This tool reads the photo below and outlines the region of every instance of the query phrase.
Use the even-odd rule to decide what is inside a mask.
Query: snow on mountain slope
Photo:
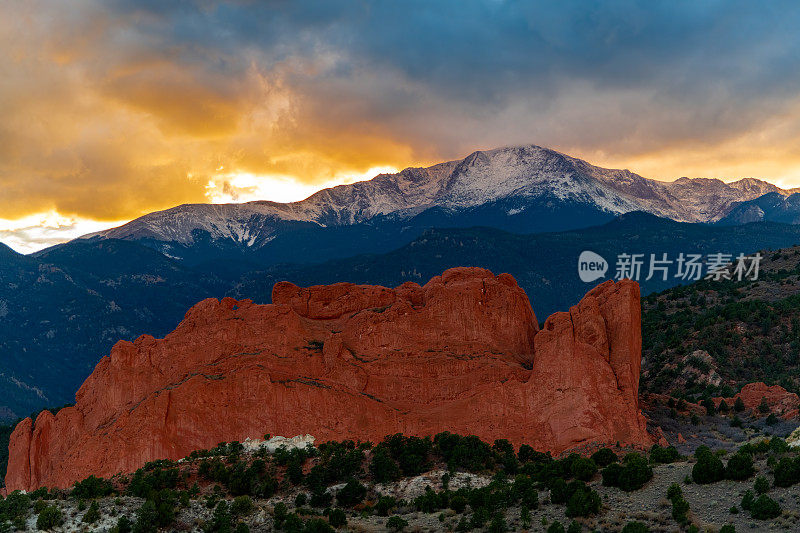
[[[727,184],[717,179],[679,179],[674,182],[664,182],[648,179],[626,170],[605,169],[549,149],[531,145],[474,152],[462,160],[451,161],[424,168],[408,168],[396,174],[381,174],[371,180],[322,190],[302,201],[284,204],[266,201],[237,204],[189,204],[146,215],[122,226],[82,237],[162,241],[191,245],[200,232],[207,232],[211,239],[224,240],[255,248],[265,245],[280,232],[282,225],[296,223],[312,224],[322,227],[361,224],[382,216],[403,221],[434,207],[453,213],[511,199],[521,206],[507,212],[511,215],[527,208],[534,209],[540,206],[535,200],[592,207],[612,215],[641,210],[679,221],[696,222],[713,222],[725,216],[735,202],[749,201],[771,191],[787,196],[791,193],[766,182],[750,178]]]

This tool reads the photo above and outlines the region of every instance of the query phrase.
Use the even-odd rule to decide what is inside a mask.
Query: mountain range
[[[117,239],[134,241],[194,266],[234,258],[261,265],[315,262],[362,253],[385,252],[412,241],[428,228],[488,226],[516,233],[534,233],[578,229],[604,223],[621,214],[638,210],[680,222],[735,223],[771,220],[776,207],[764,209],[750,203],[768,194],[778,204],[783,199],[792,199],[787,208],[800,218],[800,203],[791,198],[795,190],[785,190],[767,182],[748,177],[729,184],[717,179],[678,179],[670,183],[652,180],[626,170],[605,169],[549,149],[536,146],[522,146],[475,152],[461,160],[448,161],[425,168],[408,168],[396,174],[380,174],[371,180],[325,189],[300,202],[288,203],[261,201],[239,204],[189,204],[146,215],[122,226],[85,236],[86,240]],[[782,211],[779,222],[789,219]]]
[[[327,189],[296,203],[257,202],[219,205],[184,205],[144,216],[118,228],[96,233],[24,257],[0,244],[0,420],[11,420],[45,407],[55,407],[71,402],[79,385],[117,340],[131,340],[142,334],[165,335],[183,318],[185,311],[202,298],[230,296],[268,304],[273,283],[286,279],[302,285],[347,281],[395,286],[407,281],[423,281],[453,266],[476,266],[513,274],[528,293],[537,295],[532,308],[542,317],[577,300],[588,288],[577,276],[577,256],[587,248],[603,256],[612,266],[607,276],[613,276],[617,253],[745,253],[800,244],[800,226],[783,223],[800,220],[799,194],[753,178],[727,183],[712,179],[680,179],[668,183],[648,179],[626,170],[607,170],[549,149],[527,146],[476,152],[461,160],[379,176],[371,180]],[[682,283],[682,279],[643,281],[643,295]]]

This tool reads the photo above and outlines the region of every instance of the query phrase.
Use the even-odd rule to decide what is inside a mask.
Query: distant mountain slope
[[[717,222],[722,225],[731,225],[762,221],[767,221],[793,224],[800,223],[800,194],[796,193],[786,196],[776,192],[772,192],[748,201],[735,203],[727,214]]]
[[[162,334],[168,332],[188,308],[204,296],[223,295],[225,289],[216,278],[191,271],[157,252],[132,242],[107,240],[98,242],[77,241],[50,251],[35,258],[17,254],[0,244],[0,421],[12,419],[47,406],[58,406],[74,400],[74,393],[97,362],[117,340],[133,338],[143,333]]]
[[[761,249],[785,247],[800,242],[800,226],[766,223],[729,227],[674,222],[644,213],[635,212],[624,215],[602,226],[560,233],[517,235],[490,228],[446,229],[430,230],[406,246],[385,254],[364,255],[312,265],[289,267],[279,266],[245,275],[230,294],[238,298],[252,298],[260,302],[268,302],[273,282],[288,280],[300,285],[323,284],[344,281],[395,286],[407,281],[422,282],[438,272],[454,266],[475,266],[511,273],[530,296],[537,316],[543,318],[580,298],[588,286],[579,279],[577,271],[578,255],[586,249],[602,255],[611,264],[607,276],[614,277],[617,255],[621,253],[642,253],[647,259],[652,252],[659,257],[664,253],[674,260],[679,253],[750,253]],[[648,262],[644,263],[641,281],[643,295],[682,283],[671,275],[666,282],[657,277],[645,282]]]
[[[120,227],[89,235],[88,239],[112,238],[136,241],[193,265],[235,256],[267,266],[285,261],[307,263],[360,253],[380,253],[409,242],[429,228],[486,226],[519,233],[561,231],[599,225],[624,212],[643,211],[678,221],[711,223],[725,216],[734,203],[752,200],[768,193],[787,195],[791,192],[752,178],[728,184],[716,179],[681,179],[668,183],[648,179],[626,170],[605,169],[539,146],[523,146],[475,152],[464,159],[437,164],[427,168],[408,168],[396,174],[382,174],[368,181],[325,189],[302,201],[286,204],[264,201],[225,205],[191,204],[149,214]],[[309,238],[323,244],[310,255],[282,242],[296,243]],[[335,229],[356,227],[355,240],[350,232]]]

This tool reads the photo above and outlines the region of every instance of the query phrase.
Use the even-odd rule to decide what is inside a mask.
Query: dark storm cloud
[[[752,175],[800,182],[800,61],[800,4],[789,2],[689,2],[315,1],[164,2],[76,0],[68,3],[44,0],[0,5],[0,70],[7,74],[0,89],[0,186],[14,194],[0,199],[0,219],[49,210],[93,218],[120,219],[185,201],[202,201],[216,169],[253,174],[289,176],[306,183],[323,183],[344,172],[361,172],[378,165],[406,166],[466,155],[474,149],[533,142],[557,148],[602,164],[624,165],[656,178],[698,174],[726,177]]]

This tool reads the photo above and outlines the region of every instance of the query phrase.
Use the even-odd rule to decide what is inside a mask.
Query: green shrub
[[[790,447],[785,440],[779,437],[772,437],[769,442],[769,448],[771,452],[779,453],[783,453],[789,451]]]
[[[599,494],[580,481],[573,481],[569,486],[568,490],[571,494],[568,499],[565,514],[567,517],[590,516],[598,513],[601,505],[601,500]]]
[[[414,499],[414,504],[415,508],[420,511],[426,513],[433,513],[438,511],[447,505],[447,496],[443,493],[441,494],[434,491],[429,487],[426,487],[424,494],[421,495]]]
[[[708,416],[712,416],[716,413],[716,409],[713,401],[709,397],[701,402],[701,405],[706,409],[706,413]]]
[[[697,461],[692,470],[692,478],[695,483],[702,484],[707,484],[717,482],[725,478],[725,468],[720,458],[713,454],[707,446],[700,446],[695,453]]]
[[[508,527],[504,517],[502,513],[498,512],[493,515],[493,516],[488,528],[489,533],[504,533],[508,531]]]
[[[734,403],[734,411],[738,412],[742,412],[745,410],[745,406],[743,401],[741,397],[737,397]]]
[[[774,485],[780,487],[789,487],[799,482],[800,480],[800,459],[793,459],[789,457],[782,457],[774,469]]]
[[[496,457],[497,462],[499,462],[506,474],[516,474],[519,468],[519,462],[513,446],[507,439],[497,439],[492,446],[492,450]]]
[[[332,509],[328,516],[329,522],[332,527],[337,528],[345,526],[347,523],[347,519],[345,513],[342,509],[336,508]]]
[[[760,476],[755,479],[754,488],[757,494],[764,494],[768,492],[770,488],[770,484],[766,477]]]
[[[362,501],[366,495],[367,491],[366,487],[352,477],[343,488],[338,491],[336,498],[338,504],[344,507],[353,507]]]
[[[87,511],[82,518],[82,522],[85,523],[92,524],[96,522],[100,519],[100,513],[99,506],[97,501],[93,501]]]
[[[583,528],[581,524],[580,523],[576,521],[572,521],[566,531],[566,533],[582,533]]]
[[[33,512],[38,515],[46,506],[47,508],[47,503],[43,500],[36,500],[33,505]],[[0,498],[0,522],[5,521],[5,516],[2,510],[2,501]]]
[[[746,490],[744,494],[740,503],[740,507],[745,510],[750,511],[755,499],[752,491]]]
[[[649,454],[651,463],[662,463],[660,464],[672,463],[676,461],[680,458],[680,455],[674,446],[662,447],[656,444],[651,449]]]
[[[775,501],[765,494],[761,494],[752,504],[751,515],[754,519],[767,520],[780,516],[781,512],[780,505]]]
[[[435,435],[433,442],[433,449],[448,466],[451,471],[460,468],[473,472],[494,468],[496,455],[489,445],[475,436],[468,436],[464,437],[447,432]]]
[[[564,527],[560,522],[556,520],[548,527],[547,532],[548,533],[565,533],[565,529]]]
[[[132,533],[133,525],[128,517],[123,515],[119,518],[115,527],[115,533]]]
[[[155,533],[158,529],[158,512],[154,501],[148,500],[137,510],[136,517],[136,521],[133,528],[133,533]]]
[[[285,503],[280,502],[275,505],[273,510],[273,514],[274,524],[276,529],[281,529],[288,515],[288,509]]]
[[[603,485],[617,487],[627,492],[629,492],[640,489],[643,485],[653,477],[653,471],[649,464],[647,459],[641,455],[636,453],[631,453],[626,455],[621,464],[617,463],[613,463],[609,465],[602,471]]]
[[[82,481],[76,482],[73,487],[71,495],[74,499],[80,500],[84,499],[88,500],[92,499],[101,498],[112,494],[113,490],[111,482],[107,480],[93,476],[90,476]]]
[[[590,481],[597,472],[597,466],[593,460],[583,457],[579,457],[572,462],[571,469],[572,475],[577,479],[583,481]]]
[[[607,448],[603,448],[592,454],[591,459],[600,467],[605,467],[612,463],[618,462],[618,457],[611,449]]]
[[[770,408],[765,397],[762,397],[761,403],[760,403],[758,407],[758,411],[763,414],[769,413],[770,412]]]
[[[672,504],[672,516],[679,524],[683,525],[688,522],[688,517],[689,505],[683,495],[682,490],[676,482],[670,485],[667,491],[667,496]]]
[[[172,489],[176,488],[179,477],[179,470],[176,468],[167,468],[155,467],[147,468],[151,465],[145,465],[147,467],[137,470],[134,474],[126,490],[130,495],[142,498],[148,498],[151,493],[160,491],[166,489]],[[223,465],[222,470],[225,470]],[[213,481],[220,481],[215,479]]]
[[[252,512],[254,508],[254,504],[252,500],[249,496],[240,496],[236,497],[230,507],[230,513],[234,516],[243,516],[248,514]]]
[[[295,498],[295,507],[302,507],[308,503],[308,495],[302,492],[297,494]]]
[[[388,449],[384,447],[378,447],[373,451],[369,469],[371,474],[376,482],[385,483],[399,479],[401,475],[400,469],[396,462],[392,459]]]
[[[381,496],[374,507],[376,514],[380,516],[386,516],[396,507],[397,503],[396,499],[394,497],[386,496]],[[466,500],[462,495],[461,501],[463,501],[463,506],[459,512],[463,512],[463,510],[466,506]],[[452,507],[455,497],[450,500],[451,505]]]
[[[61,510],[57,506],[53,505],[52,506],[48,506],[40,512],[36,522],[37,529],[42,530],[50,530],[61,525],[64,522]]]
[[[735,533],[735,528],[732,524],[729,524],[722,526],[720,530],[719,529],[719,533]]]
[[[400,516],[394,516],[389,518],[386,524],[386,528],[396,531],[402,531],[408,526],[408,522]]]
[[[220,502],[215,509],[211,519],[204,528],[205,533],[231,533],[233,526],[233,522],[229,506],[224,502]]]
[[[532,522],[532,518],[529,507],[523,504],[520,510],[520,521],[523,529],[530,529],[531,524]]]
[[[752,456],[748,453],[738,452],[732,456],[731,456],[725,469],[725,478],[732,480],[743,480],[751,478],[755,472]]]
[[[538,497],[538,491],[532,478],[524,474],[520,474],[516,476],[511,488],[511,492],[515,500],[519,501],[529,509],[537,509],[539,504]]]
[[[24,519],[28,515],[31,504],[31,500],[29,496],[19,491],[15,491],[10,494],[4,500],[0,497],[0,516],[4,515],[6,520],[14,522]]]
[[[289,513],[286,517],[282,524],[282,530],[288,533],[301,533],[303,530],[303,523],[300,517],[295,513]]]
[[[482,529],[489,520],[490,517],[488,509],[485,507],[480,507],[475,509],[471,517],[469,524],[473,529]]]

